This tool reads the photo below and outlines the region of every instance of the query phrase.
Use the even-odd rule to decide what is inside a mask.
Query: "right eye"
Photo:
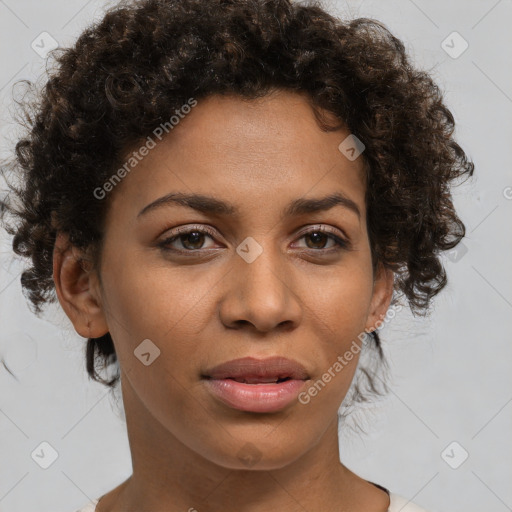
[[[212,229],[204,226],[187,226],[189,227],[179,228],[173,232],[170,237],[167,238],[158,244],[164,251],[181,252],[181,253],[198,251],[204,249],[203,244],[204,244],[205,236],[213,239],[216,234]],[[173,248],[168,246],[178,241],[182,246],[182,248]]]

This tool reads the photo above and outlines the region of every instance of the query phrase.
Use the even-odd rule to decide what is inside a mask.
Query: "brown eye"
[[[329,252],[344,249],[348,249],[350,245],[349,241],[341,238],[328,229],[323,227],[319,227],[302,234],[299,238],[306,240],[306,249],[311,249],[315,252],[322,252],[320,251]],[[334,242],[330,247],[326,247],[329,241]]]
[[[303,236],[307,240],[311,240],[312,242],[311,244],[307,244],[308,248],[319,249],[324,249],[326,244],[331,238],[324,233],[316,231]]]
[[[204,245],[207,238],[214,239],[215,233],[211,230],[205,227],[198,228],[191,227],[187,228],[182,228],[178,230],[170,237],[158,244],[161,248],[167,251],[184,252],[189,252],[198,251],[205,248]],[[178,243],[182,246],[173,247],[172,244]]]
[[[194,250],[196,249],[200,249],[204,242],[205,235],[201,232],[197,231],[192,231],[186,234],[183,234],[178,237],[185,248]]]

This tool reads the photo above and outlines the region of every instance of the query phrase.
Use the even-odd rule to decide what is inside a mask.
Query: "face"
[[[202,101],[123,180],[107,199],[110,201],[99,273],[88,274],[88,281],[76,294],[65,283],[57,287],[59,299],[82,337],[95,337],[111,332],[122,371],[124,408],[158,425],[157,436],[169,436],[209,460],[224,467],[247,469],[243,450],[260,459],[258,469],[282,467],[309,451],[335,421],[357,367],[358,351],[353,348],[362,344],[358,335],[373,326],[387,311],[392,291],[392,274],[373,274],[368,235],[366,230],[365,182],[362,157],[349,161],[337,147],[349,135],[348,131],[322,132],[304,96],[283,91],[256,101],[244,101],[234,96],[212,96]],[[295,375],[286,389],[278,384],[233,384],[232,378],[212,383],[212,368],[235,359],[253,357],[251,361],[284,356],[304,368],[302,377]],[[319,210],[312,201],[334,195],[346,199],[331,202]],[[182,194],[182,201],[155,201],[170,194]],[[213,200],[187,202],[185,196],[201,195]],[[340,356],[345,360],[341,371],[336,364]],[[315,381],[325,384],[310,392]],[[237,388],[225,391],[228,380]],[[353,357],[349,361],[343,354],[351,350]],[[247,386],[257,386],[260,391],[247,391]],[[261,386],[270,386],[266,396]]]

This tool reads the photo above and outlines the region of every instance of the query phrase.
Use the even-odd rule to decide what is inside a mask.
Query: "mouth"
[[[227,379],[230,379],[240,383],[251,384],[272,384],[284,382],[291,379],[291,377],[268,377],[270,378],[260,377],[257,376],[253,377],[248,376],[241,378],[227,377]]]
[[[279,412],[296,401],[298,392],[310,378],[304,367],[300,363],[284,357],[275,357],[264,359],[257,359],[249,357],[226,362],[207,371],[201,376],[209,392],[219,401],[231,408],[243,411],[264,413]]]

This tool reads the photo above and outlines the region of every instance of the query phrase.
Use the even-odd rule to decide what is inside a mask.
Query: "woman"
[[[391,307],[405,298],[414,313],[425,314],[433,297],[447,284],[439,252],[454,248],[464,236],[464,225],[454,210],[450,190],[453,179],[473,174],[473,165],[452,137],[454,121],[430,75],[411,66],[403,45],[379,21],[364,19],[339,21],[317,6],[298,5],[287,0],[145,0],[120,3],[82,34],[74,46],[62,51],[40,99],[30,106],[33,122],[9,167],[23,180],[6,207],[14,220],[5,223],[16,253],[31,258],[32,266],[23,273],[22,284],[38,314],[46,302],[57,299],[79,334],[87,339],[86,363],[89,376],[109,386],[121,385],[134,473],[116,488],[85,506],[81,512],[176,511],[300,511],[402,512],[424,510],[378,484],[361,478],[339,461],[338,413],[354,379],[366,378],[369,391],[357,388],[353,402],[363,401],[385,381],[358,365],[362,353],[374,353],[385,365],[378,331]],[[103,379],[96,370],[114,365],[119,371],[112,380]]]

